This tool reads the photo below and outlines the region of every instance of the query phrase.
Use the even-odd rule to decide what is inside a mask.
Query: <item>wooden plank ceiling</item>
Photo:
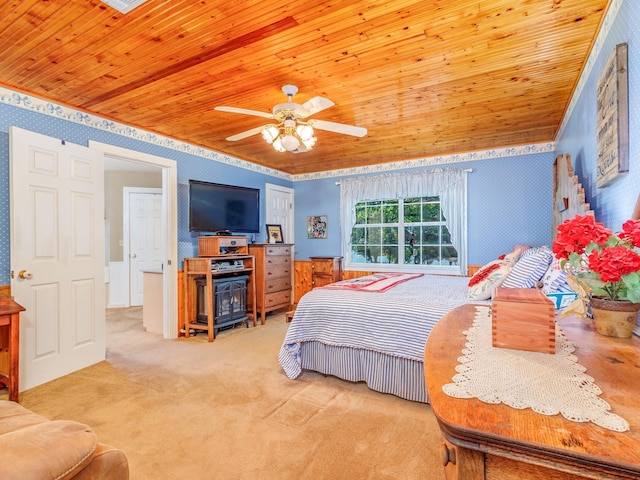
[[[125,15],[98,0],[0,0],[0,85],[287,172],[298,174],[483,149],[553,141],[606,10],[608,0],[381,0],[377,1],[291,0],[150,0]],[[369,132],[364,138],[316,130],[317,145],[305,153],[276,152],[259,133],[234,143],[224,138],[273,121],[255,116],[213,110],[221,105],[271,113],[273,106],[288,100],[280,88],[287,83],[300,88],[293,101],[301,104],[318,95],[336,103],[309,118],[365,127]]]

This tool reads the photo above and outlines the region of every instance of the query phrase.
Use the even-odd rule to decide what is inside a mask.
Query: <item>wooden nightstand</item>
[[[322,286],[342,280],[342,257],[311,257],[312,279],[311,286],[313,288]]]

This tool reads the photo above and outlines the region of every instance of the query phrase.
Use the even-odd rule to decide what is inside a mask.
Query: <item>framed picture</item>
[[[597,88],[597,168],[596,183],[598,188],[604,187],[629,171],[629,128],[627,43],[617,45],[598,81]]]
[[[284,243],[283,238],[281,225],[266,224],[267,232],[267,243]]]
[[[320,215],[318,216],[307,216],[307,237],[310,239],[327,239],[328,219],[327,215]]]

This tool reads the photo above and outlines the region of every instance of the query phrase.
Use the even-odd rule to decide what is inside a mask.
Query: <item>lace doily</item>
[[[556,324],[556,355],[492,347],[490,307],[477,306],[473,326],[465,332],[467,340],[453,378],[454,383],[444,385],[443,390],[447,395],[458,398],[477,398],[484,402],[494,404],[502,403],[517,409],[529,408],[543,415],[555,415],[559,413],[568,420],[579,422],[589,422],[614,431],[621,432],[629,430],[629,423],[619,416],[610,412],[611,406],[599,396],[602,392],[573,354],[576,346],[566,338],[560,327]]]

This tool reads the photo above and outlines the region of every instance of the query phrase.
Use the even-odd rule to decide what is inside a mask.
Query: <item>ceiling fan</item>
[[[359,137],[363,137],[368,133],[366,128],[322,120],[308,119],[308,117],[334,105],[332,101],[323,97],[317,96],[302,104],[293,103],[292,99],[299,89],[293,85],[284,85],[281,90],[288,96],[287,102],[275,105],[271,113],[226,106],[216,106],[214,110],[257,116],[274,120],[277,123],[271,123],[236,134],[225,139],[229,141],[237,141],[261,132],[265,141],[273,146],[276,150],[282,152],[287,151],[298,153],[311,150],[317,139],[314,135],[314,129],[329,131]]]

